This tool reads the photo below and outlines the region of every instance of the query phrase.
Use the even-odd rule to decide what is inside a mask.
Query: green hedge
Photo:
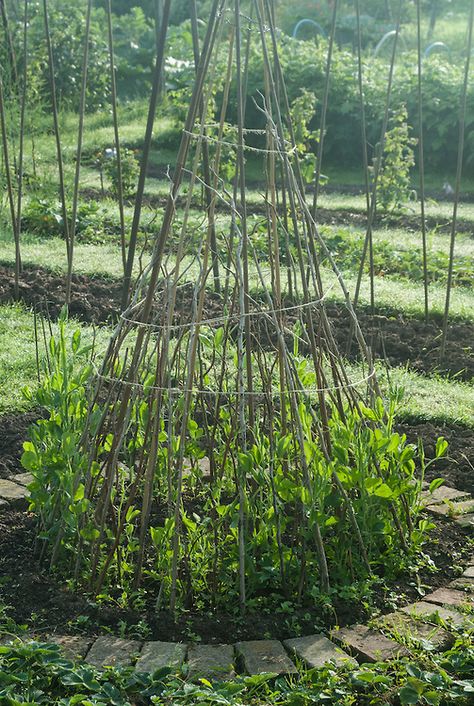
[[[456,162],[461,93],[464,67],[450,62],[444,57],[434,55],[425,60],[423,66],[423,86],[425,157],[427,166],[438,169],[452,169]],[[360,102],[357,77],[357,58],[351,51],[335,49],[333,57],[325,142],[325,162],[349,166],[361,163],[362,155]],[[324,89],[327,48],[325,43],[316,43],[283,37],[280,41],[282,65],[290,101],[298,95],[302,87],[313,91],[318,99],[314,118],[315,126],[319,125],[322,98]],[[379,140],[387,92],[388,66],[386,60],[369,58],[364,63],[364,88],[368,141],[373,147]],[[408,53],[396,62],[391,107],[396,110],[402,103],[406,103],[413,136],[418,138],[418,86],[416,54]],[[262,89],[262,55],[256,46],[251,55],[248,88],[247,119],[251,125],[261,123],[262,117],[254,102],[259,100],[259,93]],[[474,158],[474,81],[470,80],[468,96],[466,146],[465,153],[466,165],[471,165]]]

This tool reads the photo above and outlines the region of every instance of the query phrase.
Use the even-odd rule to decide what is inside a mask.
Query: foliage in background
[[[377,197],[377,203],[384,211],[388,211],[401,208],[410,198],[410,172],[415,164],[414,148],[417,142],[414,138],[410,137],[410,132],[407,120],[407,111],[405,105],[401,105],[399,109],[392,114],[388,129],[385,136],[383,154],[380,154],[380,145],[376,145],[376,153],[371,170],[373,176],[378,168]]]
[[[455,144],[457,140],[460,98],[463,74],[463,61],[451,60],[447,54],[432,54],[423,64],[423,88],[426,167],[446,171],[456,164]],[[325,143],[324,164],[359,165],[362,156],[359,96],[357,84],[357,59],[351,43],[334,48]],[[114,28],[118,92],[121,101],[149,94],[156,49],[155,21],[146,2],[144,8],[123,6],[114,18]],[[76,109],[79,103],[80,80],[84,27],[84,9],[74,3],[50,3],[52,38],[55,58],[58,95],[61,107]],[[325,81],[327,42],[320,38],[318,42],[294,40],[284,34],[280,34],[280,53],[290,102],[297,100],[302,88],[315,94],[317,103],[322,99]],[[175,4],[175,12],[185,21],[169,28],[165,77],[168,96],[164,109],[173,115],[180,127],[183,123],[184,111],[194,77],[194,64],[190,24],[181,5]],[[106,23],[104,10],[99,6],[93,12],[92,22],[87,105],[89,110],[101,108],[108,102],[109,81],[107,47],[103,30]],[[388,69],[385,58],[375,59],[367,54],[363,69],[369,147],[379,140],[385,100]],[[36,96],[34,103],[49,108],[48,70],[42,12],[39,5],[33,5],[29,42],[30,48],[29,91]],[[418,131],[417,61],[415,52],[408,51],[398,55],[394,83],[392,110],[406,103],[409,124],[416,139]],[[261,89],[262,53],[252,44],[250,59],[246,114],[247,127],[259,127],[264,119],[256,105]],[[474,123],[468,118],[466,140],[466,165],[471,166],[474,160]],[[21,12],[12,13],[12,25],[17,57],[21,57]],[[217,77],[225,74],[226,39],[219,53]],[[468,92],[467,116],[474,114],[474,87],[471,82]],[[350,25],[351,3],[340,11],[340,22]],[[291,14],[305,14],[315,3],[301,3],[302,9],[291,5]],[[227,119],[235,123],[235,106],[230,104]],[[310,122],[312,130],[318,128],[315,110]],[[329,10],[327,3],[321,2],[321,12],[325,17]],[[218,90],[215,105],[217,115],[221,96]],[[362,12],[371,13],[367,3],[362,3]],[[283,3],[278,10],[283,15],[287,10]],[[7,62],[3,61],[5,79],[8,72]],[[202,3],[200,12],[205,16],[206,5]],[[16,69],[21,74],[21,64]]]
[[[79,98],[82,76],[82,60],[84,49],[85,19],[85,8],[76,3],[55,3],[50,5],[49,19],[55,69],[55,77],[58,101],[61,107],[75,109],[79,108]],[[96,19],[94,14],[91,25],[90,46],[90,58],[88,70],[87,97],[87,110],[96,110],[104,108],[108,102],[109,74],[108,53],[103,24]],[[45,39],[44,18],[41,3],[30,3],[29,42],[28,82],[40,87],[39,94],[49,110],[49,66]],[[16,56],[22,58],[22,19],[19,15],[13,36],[16,44]],[[17,70],[22,71],[21,61],[18,57],[19,65]]]

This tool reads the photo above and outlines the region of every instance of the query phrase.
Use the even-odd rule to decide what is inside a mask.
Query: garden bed
[[[355,589],[349,586],[332,595],[332,605],[324,606],[315,602],[297,606],[281,600],[281,611],[269,607],[275,598],[263,595],[244,619],[240,617],[237,603],[225,613],[218,610],[183,610],[174,621],[168,612],[154,613],[154,596],[146,597],[140,610],[124,609],[112,601],[102,604],[91,601],[87,595],[70,591],[50,573],[47,561],[41,564],[36,553],[37,541],[34,515],[8,508],[0,513],[0,601],[12,609],[11,615],[17,622],[26,624],[37,632],[51,632],[93,635],[110,632],[131,637],[166,640],[191,640],[197,637],[204,642],[226,642],[231,634],[233,639],[260,639],[265,636],[283,639],[338,625],[343,626],[368,620],[377,611],[383,613],[417,600],[427,591],[445,585],[459,574],[457,568],[469,554],[467,532],[448,519],[437,519],[435,528],[423,550],[431,558],[439,571],[435,573],[424,567],[417,573],[407,573],[387,585],[381,581],[372,585],[370,600],[362,585]],[[458,426],[440,426],[429,423],[413,424],[406,423],[398,425],[398,430],[407,434],[409,440],[415,442],[420,436],[424,441],[428,458],[434,455],[433,440],[442,435],[450,442],[449,457],[437,461],[428,468],[427,479],[443,476],[448,484],[471,493],[474,487],[469,456],[474,455],[474,430]],[[20,462],[22,441],[26,438],[28,426],[41,414],[37,411],[7,415],[0,418],[0,478],[24,472]]]
[[[367,225],[367,210],[350,208],[329,208],[318,206],[317,215],[317,225],[351,226],[366,229]],[[421,218],[413,208],[413,212],[383,212],[375,215],[372,224],[374,228],[381,227],[391,227],[417,232],[421,232]],[[439,233],[450,234],[452,226],[452,219],[426,215],[425,222],[427,230],[435,230]],[[142,201],[142,206],[153,208],[164,208],[166,204],[166,196],[145,194]],[[112,197],[111,192],[107,191],[102,192],[94,188],[82,189],[81,194],[85,200],[99,201],[105,197]],[[457,233],[472,234],[472,220],[458,217],[456,224]],[[251,201],[247,204],[247,215],[256,214],[267,215],[267,206],[263,203],[259,204]],[[216,212],[223,212],[228,213],[229,209],[218,202],[215,208]],[[193,208],[203,209],[204,205],[201,200],[195,199],[192,204]],[[176,203],[177,207],[183,207],[187,197],[182,196],[177,198]],[[127,206],[133,207],[135,202],[132,198],[126,201]]]
[[[439,520],[424,550],[433,560],[438,569],[437,574],[424,569],[417,575],[405,575],[387,586],[374,587],[371,601],[362,593],[358,595],[348,586],[332,597],[332,604],[324,608],[315,604],[300,607],[287,605],[282,601],[281,613],[267,608],[263,599],[261,606],[249,611],[245,618],[240,618],[237,603],[234,614],[215,611],[182,611],[174,621],[168,612],[155,613],[151,598],[140,611],[120,608],[112,603],[102,604],[95,603],[84,594],[74,593],[51,575],[47,562],[41,567],[34,550],[36,537],[34,517],[26,513],[13,510],[0,514],[0,564],[1,568],[0,599],[6,605],[11,607],[10,614],[13,619],[40,634],[56,633],[93,635],[110,633],[123,636],[168,641],[191,641],[197,639],[205,643],[215,643],[267,637],[285,639],[329,628],[336,624],[341,627],[369,620],[376,612],[385,613],[418,600],[432,589],[443,586],[460,574],[455,568],[468,558],[467,533],[448,520]]]

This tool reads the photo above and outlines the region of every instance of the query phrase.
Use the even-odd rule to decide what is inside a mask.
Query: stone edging
[[[149,641],[143,642],[108,636],[93,637],[48,635],[47,642],[58,645],[65,657],[74,661],[82,660],[96,667],[134,667],[138,673],[151,673],[164,667],[181,668],[185,663],[188,678],[231,679],[238,671],[253,675],[266,673],[283,674],[296,674],[300,663],[309,668],[321,668],[328,662],[353,665],[358,663],[384,661],[408,655],[407,640],[428,640],[438,650],[446,649],[454,641],[448,627],[474,627],[474,616],[461,611],[464,606],[474,608],[474,553],[462,576],[443,588],[439,588],[419,601],[373,621],[373,626],[355,625],[331,632],[329,637],[319,634],[280,641],[276,640],[241,641],[232,645],[205,645]],[[431,493],[428,489],[422,490],[422,498],[427,511],[435,515],[448,517],[461,527],[474,529],[474,499],[467,493],[442,485]],[[0,511],[6,507],[26,508],[28,495],[27,485],[34,479],[30,474],[25,473],[0,481]],[[4,644],[16,639],[0,636],[0,641]]]

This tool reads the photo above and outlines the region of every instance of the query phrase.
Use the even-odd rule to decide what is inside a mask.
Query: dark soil
[[[392,366],[408,364],[411,369],[424,373],[438,372],[466,380],[471,380],[474,375],[474,324],[467,321],[453,321],[449,323],[445,354],[441,362],[440,357],[441,332],[441,321],[431,321],[427,323],[422,319],[404,316],[398,312],[377,312],[373,315],[364,310],[357,310],[358,320],[367,342],[370,346],[375,357],[384,359]],[[350,323],[349,315],[346,308],[340,305],[328,305],[327,310],[340,351],[345,351]],[[357,356],[357,347],[354,340],[351,351],[352,358]]]
[[[468,380],[474,377],[474,324],[466,321],[452,321],[449,327],[445,357],[441,363],[439,359],[439,349],[441,334],[440,321],[432,321],[427,324],[419,318],[403,316],[395,311],[377,311],[373,316],[360,308],[358,313],[361,327],[376,357],[386,359],[391,365],[408,364],[411,368],[424,373],[440,372]],[[73,281],[70,314],[87,323],[105,323],[116,319],[120,308],[121,288],[120,282],[106,278],[75,275]],[[20,297],[25,304],[47,313],[53,318],[57,316],[64,304],[64,276],[33,266],[24,268],[20,286]],[[350,326],[348,313],[344,305],[328,304],[327,311],[333,326],[335,337],[343,352],[346,348]],[[0,302],[12,301],[14,297],[14,280],[12,267],[0,265]],[[190,309],[191,288],[183,287],[178,290],[176,323],[188,320]],[[211,318],[221,315],[221,304],[217,295],[210,292],[206,300],[204,318]],[[352,358],[357,357],[357,350],[354,342],[352,349]],[[288,320],[287,325],[291,327],[292,321]]]
[[[4,478],[24,472],[20,462],[20,458],[22,453],[22,445],[27,437],[27,431],[30,425],[40,417],[41,413],[37,411],[25,413],[18,413],[7,415],[0,417],[0,478]]]
[[[412,424],[407,422],[397,424],[397,431],[407,434],[408,442],[417,443],[418,439],[422,440],[427,460],[435,458],[435,447],[437,438],[443,436],[449,443],[448,451],[446,456],[433,462],[429,467],[426,474],[426,480],[430,481],[441,476],[445,481],[446,485],[474,494],[474,429],[454,424],[446,425],[423,422]]]
[[[308,634],[338,624],[342,626],[367,619],[379,611],[383,613],[419,599],[421,595],[447,583],[457,576],[454,566],[465,564],[469,552],[466,546],[467,533],[448,520],[439,520],[424,550],[433,560],[439,571],[435,573],[422,569],[418,575],[407,573],[385,587],[376,587],[369,607],[366,595],[363,600],[332,595],[333,608],[325,610],[317,605],[296,606],[290,612],[262,606],[259,610],[251,611],[245,619],[238,618],[237,603],[234,612],[225,613],[214,610],[203,612],[185,611],[174,621],[166,611],[157,615],[153,609],[154,597],[150,598],[140,610],[123,609],[114,604],[97,604],[85,594],[72,592],[49,572],[47,562],[41,564],[35,551],[35,521],[32,515],[14,510],[0,513],[0,604],[10,606],[9,613],[12,618],[38,632],[94,635],[109,632],[139,638],[169,640],[192,640],[197,636],[204,642],[227,642],[242,639],[260,639],[267,636],[283,639],[299,633]],[[419,434],[425,441],[428,457],[433,454],[434,439],[442,433],[451,443],[450,456],[454,461],[443,460],[429,470],[428,479],[442,475],[448,483],[467,490],[473,490],[472,469],[463,454],[469,455],[474,449],[474,431],[458,427],[439,427],[431,424],[411,425],[405,423],[398,426],[414,442]],[[0,419],[0,449],[4,464],[2,472],[14,473],[22,471],[19,461],[21,446],[27,427],[39,415],[32,412],[24,415],[11,415]]]
[[[119,281],[104,277],[91,277],[83,275],[73,275],[71,303],[69,309],[70,315],[88,323],[97,323],[109,321],[116,317],[121,296],[121,285]],[[19,286],[20,298],[27,306],[34,307],[37,311],[47,314],[53,318],[57,317],[65,302],[65,276],[50,271],[40,267],[25,265],[21,277]],[[14,272],[12,267],[0,264],[0,303],[14,301]]]

